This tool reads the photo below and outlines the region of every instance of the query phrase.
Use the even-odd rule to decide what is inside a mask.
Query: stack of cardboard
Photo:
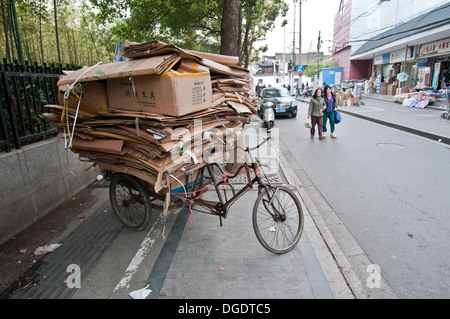
[[[53,112],[45,114],[55,129],[64,133],[69,147],[81,157],[93,162],[101,168],[133,175],[145,182],[149,191],[166,195],[172,190],[180,187],[180,181],[189,183],[190,172],[204,166],[204,161],[225,160],[227,155],[223,150],[233,144],[249,117],[256,113],[256,97],[251,90],[251,76],[248,70],[237,66],[238,58],[182,50],[174,46],[155,41],[142,44],[125,43],[124,54],[133,60],[96,66],[69,73],[58,82],[60,92],[59,105],[47,105]]]
[[[367,94],[374,94],[375,90],[376,81],[376,77],[371,77],[370,79],[365,81],[364,84],[364,92]]]
[[[341,90],[339,90],[336,94],[337,106],[352,106],[359,105],[359,97],[355,95],[352,89],[346,89],[345,92]]]

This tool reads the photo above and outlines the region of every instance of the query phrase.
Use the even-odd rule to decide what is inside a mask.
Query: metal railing
[[[43,113],[47,112],[45,105],[54,104],[58,104],[57,98],[58,92],[57,82],[63,73],[63,68],[59,66],[52,65],[48,66],[44,64],[40,66],[35,62],[33,66],[26,63],[20,66],[16,61],[8,64],[5,59],[0,65],[1,76],[0,97],[0,152],[10,152],[12,148],[19,149],[24,145],[33,143],[56,135],[56,131],[51,128]],[[80,67],[67,66],[64,70],[74,70]]]

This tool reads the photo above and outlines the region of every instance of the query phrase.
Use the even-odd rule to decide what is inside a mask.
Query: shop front
[[[415,64],[415,56],[414,54],[415,50],[415,46],[407,46],[406,48],[383,54],[374,57],[374,71],[372,76],[376,77],[380,75],[382,76],[382,81],[384,81],[391,78],[395,79],[399,73],[404,72],[410,75],[412,69]],[[404,84],[405,87],[409,87],[411,80],[410,76]]]
[[[416,66],[422,68],[423,77],[422,82],[417,81],[417,88],[427,88],[435,90],[441,90],[443,87],[444,77],[450,66],[450,38],[447,38],[421,45],[419,51],[419,58],[421,63]]]

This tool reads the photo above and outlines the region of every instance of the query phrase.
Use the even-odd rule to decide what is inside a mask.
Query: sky
[[[309,50],[316,51],[319,32],[321,30],[321,37],[324,42],[321,48],[325,54],[329,54],[328,48],[332,46],[334,23],[334,17],[339,11],[340,0],[302,0],[302,53],[308,52]],[[294,27],[294,0],[285,0],[290,6],[289,12],[285,18],[279,17],[276,22],[276,26],[274,30],[267,35],[267,40],[261,44],[268,44],[269,50],[263,55],[273,55],[276,53],[283,53],[283,46],[285,43],[286,53],[292,52],[293,35]],[[296,52],[298,52],[299,14],[299,0],[295,8],[295,12]],[[285,31],[281,25],[284,19],[288,19],[288,24]]]

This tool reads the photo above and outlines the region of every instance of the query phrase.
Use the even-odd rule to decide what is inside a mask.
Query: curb
[[[446,144],[450,145],[450,138],[432,133],[416,129],[406,126],[377,119],[359,114],[345,110],[340,107],[339,111],[345,114],[349,115],[366,120],[382,125],[386,126],[409,133],[424,137],[435,141],[439,141]]]
[[[393,123],[378,119],[366,116],[345,110],[344,108],[339,108],[339,112],[349,115],[362,119],[370,121],[375,123],[393,128],[399,130],[412,134],[436,141],[438,141],[445,144],[450,145],[450,137],[443,136],[429,132],[420,130],[414,128],[399,124]],[[368,97],[366,98],[385,101],[394,103],[395,102],[387,99],[372,97]],[[298,100],[305,103],[309,103],[310,102],[302,98],[296,98]],[[437,110],[446,111],[445,110],[438,108],[432,108]]]

